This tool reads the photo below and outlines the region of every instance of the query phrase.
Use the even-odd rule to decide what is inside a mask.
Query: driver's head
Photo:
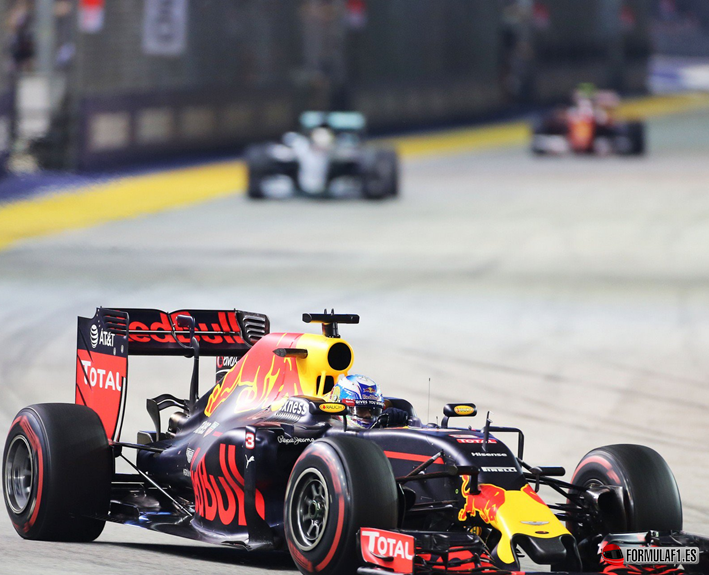
[[[593,83],[581,83],[576,87],[575,95],[580,98],[586,98],[591,99],[595,97],[598,91]]]
[[[338,401],[349,406],[351,414],[348,418],[348,423],[356,428],[369,429],[382,412],[384,403],[378,385],[368,377],[361,375],[341,375],[329,395],[329,401]]]
[[[335,138],[333,133],[331,129],[325,126],[321,126],[313,129],[311,133],[311,139],[314,145],[319,148],[326,149],[332,146],[334,142]]]

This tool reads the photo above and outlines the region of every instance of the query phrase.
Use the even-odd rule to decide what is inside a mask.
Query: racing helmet
[[[382,395],[377,384],[371,379],[362,375],[346,375],[342,374],[330,393],[328,400],[340,402],[350,407],[350,414],[347,422],[356,428],[369,429],[382,412],[384,403]]]
[[[322,149],[328,149],[334,144],[335,138],[332,130],[327,126],[321,126],[313,129],[310,135],[312,141],[315,146]]]

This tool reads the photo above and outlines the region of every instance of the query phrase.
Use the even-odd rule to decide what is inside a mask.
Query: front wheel
[[[21,410],[13,422],[9,432],[3,455],[3,483],[5,504],[14,528],[21,537],[32,540],[85,542],[95,540],[102,532],[105,522],[101,517],[107,515],[114,462],[105,432],[98,415],[88,407],[70,404],[37,404]]]
[[[273,162],[268,152],[267,146],[263,145],[253,145],[246,148],[245,158],[247,169],[248,178],[247,191],[247,197],[254,199],[263,199],[265,196],[263,190],[263,180],[273,172]]]
[[[356,540],[359,529],[365,527],[392,529],[397,527],[398,494],[391,466],[381,449],[375,444],[356,437],[341,435],[318,440],[306,449],[296,463],[290,476],[286,492],[284,513],[286,538],[289,550],[301,573],[308,575],[354,575],[361,564]]]
[[[603,524],[608,533],[660,531],[680,531],[683,523],[680,494],[674,477],[668,465],[661,455],[649,447],[630,444],[618,444],[597,448],[586,454],[576,467],[571,483],[586,489],[603,486],[621,487],[622,497],[619,511],[612,506],[601,508]],[[582,526],[569,526],[579,541],[589,537],[606,535],[607,533],[585,533]],[[584,559],[585,563],[597,561],[596,548],[591,549]]]

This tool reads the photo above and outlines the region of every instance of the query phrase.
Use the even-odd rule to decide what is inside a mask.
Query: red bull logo
[[[149,324],[138,321],[131,321],[129,328],[130,332],[129,341],[147,343],[153,341],[164,343],[175,343],[174,331],[179,342],[188,344],[190,339],[185,328],[175,327],[178,315],[191,315],[186,311],[177,311],[170,314],[159,312],[159,320]],[[234,314],[221,311],[216,314],[216,322],[206,323],[200,322],[195,325],[196,331],[207,332],[212,331],[212,335],[196,335],[196,340],[210,344],[244,344],[243,339],[238,334],[240,330],[238,323]],[[141,331],[155,331],[164,333],[140,334]],[[185,331],[185,336],[179,333]],[[226,335],[231,333],[235,335]]]
[[[480,494],[470,493],[470,476],[463,476],[462,488],[461,492],[465,500],[465,505],[459,512],[458,517],[459,521],[465,521],[468,516],[474,516],[479,515],[484,522],[489,524],[495,521],[498,512],[500,508],[505,502],[505,490],[496,486],[489,484],[483,484],[479,485]]]
[[[195,514],[207,521],[214,521],[218,519],[222,525],[227,526],[231,524],[236,520],[241,527],[247,525],[245,511],[245,482],[236,465],[236,446],[221,444],[219,448],[219,464],[221,473],[210,474],[207,470],[204,456],[200,459],[199,447],[195,452],[192,459],[190,472],[195,496]],[[255,493],[255,504],[257,512],[261,518],[265,518],[265,503],[262,493],[257,489]]]

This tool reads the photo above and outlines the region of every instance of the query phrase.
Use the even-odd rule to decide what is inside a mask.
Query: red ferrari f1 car
[[[637,121],[625,122],[617,119],[614,111],[620,101],[616,93],[607,91],[597,91],[592,87],[584,85],[574,93],[574,105],[568,108],[554,111],[534,121],[531,146],[532,152],[538,155],[556,155],[570,152],[581,154],[638,156],[645,154],[646,148],[644,123]]]
[[[386,397],[385,404],[406,414],[407,424],[392,427],[382,414],[369,429],[353,429],[347,418],[354,405],[325,398],[341,374],[347,374],[353,363],[353,348],[338,334],[338,324],[358,323],[359,316],[329,313],[303,315],[304,321],[322,323],[322,334],[271,333],[267,316],[240,311],[186,310],[168,313],[152,309],[98,309],[93,318],[79,318],[74,404],[37,404],[21,410],[11,425],[3,456],[4,498],[11,521],[20,537],[33,540],[90,541],[100,536],[106,520],[248,550],[287,550],[303,574],[494,573],[520,571],[520,557],[557,572],[645,571],[622,563],[637,556],[661,565],[661,572],[706,571],[709,540],[682,532],[682,510],[677,486],[668,465],[655,450],[636,445],[612,445],[595,449],[582,458],[569,483],[562,480],[564,468],[534,466],[524,461],[524,435],[518,428],[492,425],[489,419],[479,429],[451,424],[477,414],[473,403],[447,404],[440,425],[421,422],[408,400]],[[146,400],[155,429],[139,432],[135,443],[121,440],[121,425],[126,399],[128,358],[132,355],[182,355],[193,358],[194,370],[186,399],[167,393]],[[217,356],[216,385],[201,395],[199,383],[199,357]],[[554,489],[562,501],[548,504],[539,495],[540,485]],[[133,473],[117,473],[116,459],[127,461]],[[501,439],[509,435],[517,441],[513,450]],[[171,412],[163,426],[163,411]]]

